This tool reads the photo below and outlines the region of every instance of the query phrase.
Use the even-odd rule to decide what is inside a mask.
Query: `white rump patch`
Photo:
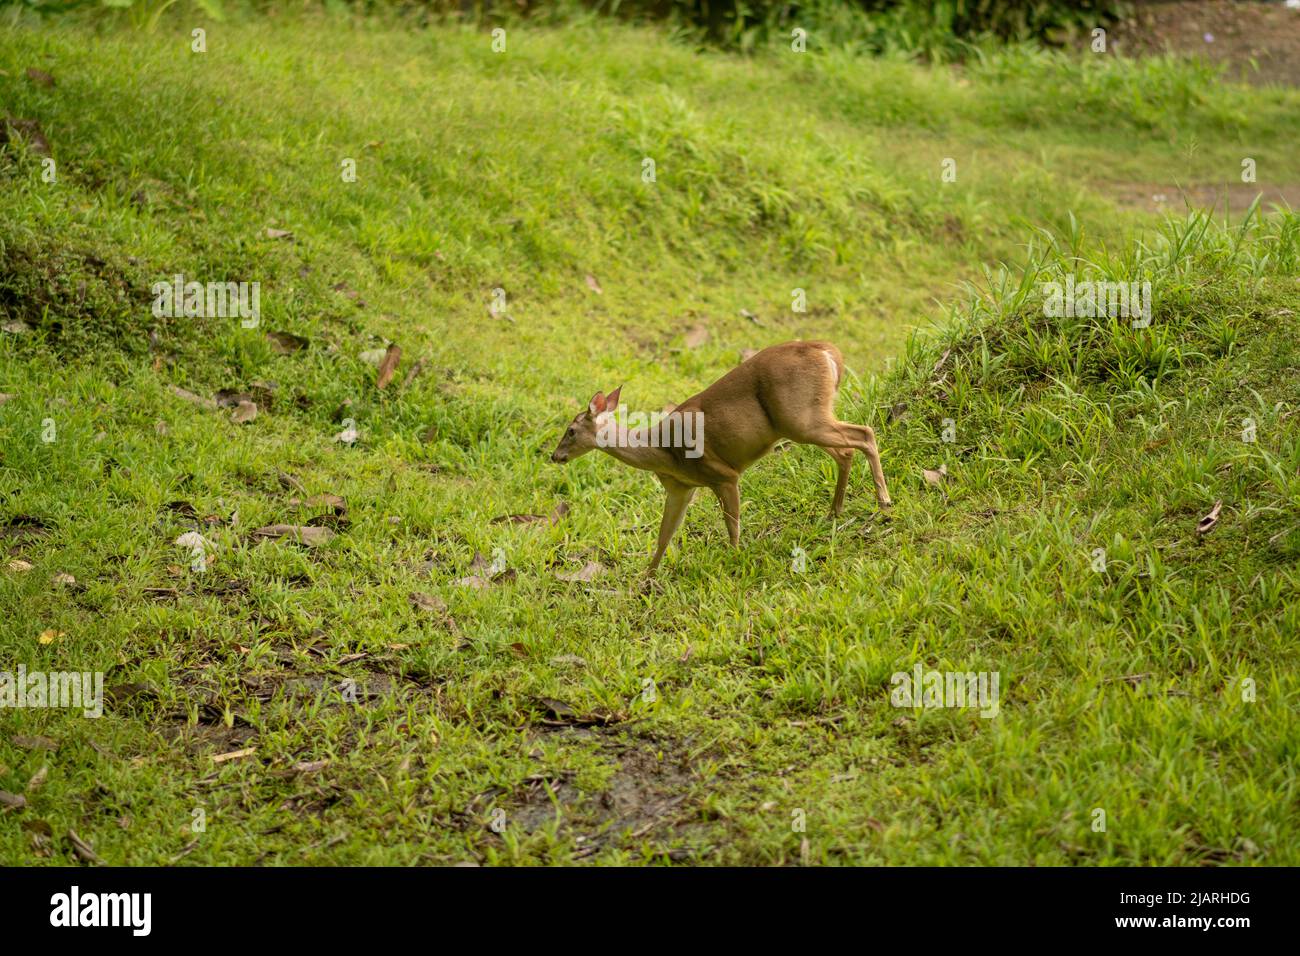
[[[839,383],[839,375],[837,366],[833,356],[828,350],[823,350],[823,353],[827,361],[831,371],[832,379],[837,387]]]

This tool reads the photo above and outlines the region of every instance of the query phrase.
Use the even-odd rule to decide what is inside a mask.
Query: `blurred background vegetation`
[[[228,10],[272,13],[278,8],[323,8],[335,12],[394,13],[424,24],[431,20],[462,19],[485,23],[503,23],[523,19],[551,22],[605,15],[635,22],[652,20],[670,23],[684,39],[747,52],[765,44],[790,42],[796,28],[815,34],[818,45],[872,52],[909,52],[930,60],[958,59],[974,45],[991,41],[1038,39],[1056,43],[1071,34],[1113,22],[1133,6],[1123,0],[800,0],[541,0],[305,0],[292,4],[250,0],[193,0],[192,4],[206,16],[221,20]],[[0,0],[0,7],[23,7],[42,15],[125,18],[144,29],[153,29],[166,10],[185,6],[189,0]]]

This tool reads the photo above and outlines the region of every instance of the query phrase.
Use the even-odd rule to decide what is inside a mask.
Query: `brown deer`
[[[614,418],[622,386],[608,395],[597,392],[586,409],[573,419],[550,458],[563,464],[597,447],[627,465],[654,472],[668,493],[656,549],[646,574],[653,575],[698,488],[709,487],[720,501],[731,545],[739,546],[740,474],[782,440],[819,446],[834,458],[840,467],[830,514],[841,514],[854,451],[862,451],[869,461],[879,506],[887,509],[891,504],[872,427],[839,421],[834,414],[834,400],[844,372],[843,356],[833,344],[816,341],[794,341],[768,347],[746,360],[703,391],[673,408],[666,419],[641,429],[617,428]],[[691,422],[698,422],[700,440],[691,445]]]

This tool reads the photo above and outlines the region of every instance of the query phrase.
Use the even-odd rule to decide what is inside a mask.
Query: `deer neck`
[[[626,441],[601,447],[600,450],[629,466],[658,473],[671,471],[675,464],[674,456],[669,449],[651,446],[651,437],[648,429],[635,429],[626,431]]]

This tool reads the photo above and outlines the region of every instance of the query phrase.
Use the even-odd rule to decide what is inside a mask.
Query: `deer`
[[[740,547],[740,475],[783,440],[820,447],[836,461],[839,470],[829,515],[841,515],[855,450],[863,453],[869,462],[877,504],[884,511],[892,507],[873,428],[836,419],[833,405],[846,368],[840,350],[825,341],[789,341],[758,351],[698,394],[669,410],[667,419],[640,429],[614,429],[614,415],[619,406],[622,385],[607,395],[597,391],[584,410],[572,419],[551,456],[552,463],[565,464],[597,448],[626,465],[654,473],[665,489],[666,499],[655,550],[645,576],[653,578],[698,489],[709,488],[720,502],[731,548]],[[692,448],[672,439],[688,432],[671,421],[689,416],[699,423],[700,440]]]

